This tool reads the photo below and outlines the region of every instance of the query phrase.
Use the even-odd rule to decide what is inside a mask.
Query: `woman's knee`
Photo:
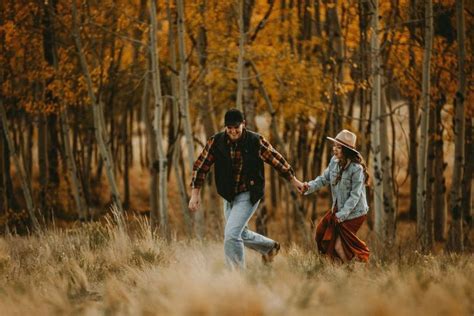
[[[341,253],[343,250],[342,244],[340,238],[337,238],[335,244],[335,250],[339,253]]]

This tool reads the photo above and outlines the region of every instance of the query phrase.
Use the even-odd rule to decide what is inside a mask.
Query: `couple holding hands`
[[[245,128],[244,114],[235,108],[225,113],[225,130],[210,137],[194,165],[191,184],[192,190],[189,208],[192,212],[199,210],[201,201],[200,191],[206,176],[213,164],[215,169],[215,181],[218,193],[224,200],[225,229],[224,238],[224,250],[227,263],[230,267],[241,268],[245,266],[244,246],[260,252],[265,263],[270,263],[280,250],[280,243],[248,229],[247,225],[264,195],[264,162],[270,164],[280,175],[288,180],[302,194],[307,195],[326,185],[330,186],[333,204],[331,208],[318,224],[315,237],[319,252],[341,262],[347,262],[354,258],[366,262],[369,256],[369,250],[364,242],[355,235],[365,219],[368,208],[365,188],[369,178],[363,158],[355,148],[356,135],[347,130],[342,130],[335,138],[327,137],[333,144],[333,156],[328,166],[321,175],[309,182],[301,182],[295,176],[294,170],[280,153],[262,136]]]

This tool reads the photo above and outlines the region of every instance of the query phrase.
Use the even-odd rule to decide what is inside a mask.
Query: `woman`
[[[317,227],[315,238],[319,251],[333,259],[339,259],[343,262],[348,262],[354,257],[361,261],[367,262],[369,257],[369,250],[366,244],[355,235],[366,218],[368,207],[365,187],[368,182],[369,178],[364,161],[359,152],[355,149],[356,135],[348,130],[343,130],[334,138],[326,137],[334,142],[333,149],[333,156],[328,166],[322,174],[312,181],[305,183],[305,195],[312,193],[324,186],[330,185],[333,203],[331,209],[322,219]]]

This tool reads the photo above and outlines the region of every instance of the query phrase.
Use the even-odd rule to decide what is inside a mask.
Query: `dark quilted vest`
[[[242,176],[244,177],[246,185],[250,192],[251,200],[252,204],[263,198],[265,182],[264,179],[264,167],[263,162],[259,156],[260,142],[260,135],[256,133],[246,130],[244,138],[241,140],[243,165]],[[232,202],[235,196],[234,187],[235,189],[234,177],[232,169],[232,163],[230,153],[230,149],[226,142],[225,132],[220,132],[214,136],[215,145],[214,149],[215,161],[215,180],[218,193],[226,200]]]

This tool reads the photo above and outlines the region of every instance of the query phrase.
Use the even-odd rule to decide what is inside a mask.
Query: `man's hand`
[[[195,212],[199,210],[201,204],[200,189],[196,189],[192,189],[191,197],[189,203],[188,207],[191,212]]]
[[[306,182],[304,183],[300,181],[295,177],[293,177],[293,179],[291,181],[292,184],[297,190],[300,194],[304,194],[308,189],[308,184]]]

